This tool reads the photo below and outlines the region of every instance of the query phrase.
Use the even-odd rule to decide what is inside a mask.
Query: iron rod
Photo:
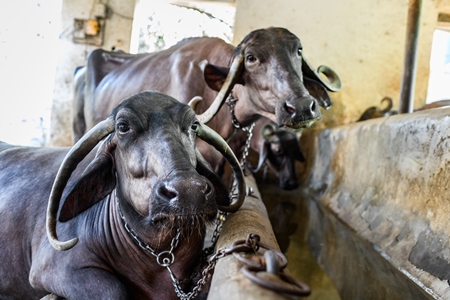
[[[403,68],[403,75],[401,85],[400,98],[399,113],[410,113],[413,111],[414,101],[414,94],[416,74],[417,64],[417,51],[420,23],[421,5],[423,0],[409,0],[408,13],[407,28],[405,52],[405,56]]]

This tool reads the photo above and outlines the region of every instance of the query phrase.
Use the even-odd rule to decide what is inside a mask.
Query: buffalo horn
[[[220,90],[215,99],[209,108],[205,112],[200,115],[197,115],[198,120],[202,123],[206,123],[210,121],[217,113],[227,97],[230,93],[234,85],[238,79],[241,74],[243,66],[242,66],[244,59],[243,48],[236,56],[233,61],[231,65],[230,70]]]
[[[57,250],[65,251],[70,249],[75,246],[78,241],[78,238],[74,238],[68,241],[62,242],[58,240],[56,229],[57,214],[64,189],[72,173],[76,167],[84,158],[98,143],[101,140],[109,134],[114,131],[114,121],[111,117],[99,123],[80,139],[70,150],[65,157],[59,169],[54,182],[49,199],[47,210],[46,227],[48,239],[52,246]]]
[[[260,150],[258,164],[256,168],[251,171],[256,174],[260,170],[267,158],[270,145],[270,141],[269,140],[274,134],[276,130],[275,126],[274,126],[270,124],[266,124],[261,131],[262,137],[263,135],[264,140],[261,146],[260,145]]]
[[[215,147],[219,152],[221,152],[232,168],[237,185],[237,201],[229,206],[219,206],[219,210],[226,212],[235,212],[242,206],[245,196],[245,184],[243,172],[237,159],[233,152],[229,146],[218,133],[217,133],[204,124],[196,126],[195,130],[198,137]]]
[[[303,62],[302,65],[302,71],[305,76],[311,79],[319,81],[326,89],[332,92],[337,92],[342,88],[342,84],[340,79],[338,75],[332,69],[327,66],[321,65],[316,72],[303,55],[302,57]],[[328,82],[321,78],[320,73],[324,74],[328,78]]]
[[[196,96],[192,98],[188,103],[188,104],[195,112],[195,109],[197,105],[200,101],[203,101],[203,98],[200,96]]]
[[[268,152],[268,151],[266,148],[267,146],[265,141],[262,146],[261,146],[258,163],[257,167],[255,169],[251,169],[252,173],[256,174],[262,167],[267,158]]]

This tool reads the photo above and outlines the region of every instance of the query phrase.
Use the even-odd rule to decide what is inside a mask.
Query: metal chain
[[[118,201],[117,200],[117,205],[120,217],[126,230],[136,242],[140,248],[156,257],[157,264],[164,267],[166,267],[171,277],[177,296],[182,300],[189,300],[195,298],[211,276],[211,273],[214,269],[218,259],[222,258],[224,250],[220,250],[216,253],[212,255],[206,267],[202,272],[202,277],[197,282],[191,292],[185,293],[179,284],[186,280],[178,280],[170,267],[175,262],[174,249],[179,245],[180,229],[177,229],[177,232],[175,236],[172,240],[170,250],[166,250],[158,253],[140,238],[128,224],[122,211]],[[215,229],[211,238],[212,246],[203,250],[203,259],[207,260],[208,256],[213,253],[215,247],[227,214],[226,212],[219,212],[217,216]],[[230,192],[230,197],[232,196],[232,192]]]
[[[238,98],[233,98],[232,95],[232,91],[227,98],[226,101],[227,105],[230,107],[230,111],[232,120],[231,120],[234,127],[238,129],[242,129],[242,127],[240,123],[238,121],[235,115],[234,110],[235,103],[238,101]]]
[[[191,292],[185,293],[179,285],[180,281],[176,278],[170,267],[167,268],[169,272],[172,279],[176,294],[182,300],[189,300],[195,298],[202,289],[203,287],[211,277],[211,273],[214,269],[218,260],[222,258],[228,254],[225,249],[220,249],[214,254],[210,258],[207,266],[202,272],[202,276],[197,282]]]
[[[260,244],[260,237],[255,234],[249,234],[246,240],[238,241],[236,242],[229,248],[224,247],[219,249],[215,254],[213,254],[209,260],[207,267],[202,271],[202,276],[197,282],[195,286],[192,291],[188,293],[184,293],[179,284],[180,282],[175,276],[169,267],[167,268],[171,276],[177,296],[182,300],[188,300],[192,299],[196,297],[211,276],[211,273],[214,269],[216,265],[218,260],[230,254],[239,252],[243,251],[247,252],[252,251],[256,253],[258,251]]]
[[[227,212],[219,212],[217,215],[215,228],[211,237],[211,246],[207,248],[203,249],[203,259],[208,261],[208,265],[203,269],[201,278],[197,282],[191,292],[185,293],[179,285],[180,281],[176,277],[170,268],[171,267],[167,267],[168,270],[172,279],[176,294],[182,300],[189,300],[195,298],[202,289],[202,288],[207,282],[211,276],[212,271],[215,269],[216,264],[218,260],[226,255],[225,252],[226,249],[219,249],[214,255],[213,253],[215,248],[223,226],[224,221],[226,220]],[[236,180],[233,180],[232,187],[229,194],[230,201],[233,202],[235,197],[236,184]],[[212,254],[211,258],[207,258]]]
[[[212,244],[210,247],[203,249],[202,255],[204,260],[207,261],[209,256],[213,254],[209,260],[208,265],[203,269],[201,278],[197,282],[191,292],[185,293],[179,285],[181,281],[177,279],[172,271],[169,265],[167,268],[172,279],[176,294],[179,298],[183,300],[187,300],[195,298],[201,290],[211,276],[211,273],[214,269],[218,259],[222,258],[224,255],[220,254],[225,250],[220,250],[214,254],[213,253],[217,243],[224,222],[228,213],[224,212],[219,212],[216,219],[216,225],[213,233],[211,239]],[[230,195],[231,198],[231,192]]]
[[[203,250],[203,259],[206,261],[208,257],[212,254],[213,254],[216,244],[221,232],[223,225],[224,222],[228,214],[229,213],[220,211],[217,216],[216,218],[215,227],[210,240],[211,244],[211,246],[204,249]]]
[[[170,267],[175,261],[173,250],[178,246],[180,233],[180,229],[177,229],[176,236],[172,239],[170,250],[157,253],[136,234],[126,221],[118,201],[117,203],[119,214],[124,224],[126,230],[142,249],[149,252],[156,257],[157,262],[161,267],[166,267],[171,277],[177,296],[182,300],[189,300],[195,298],[211,276],[211,273],[214,269],[218,260],[229,254],[225,249],[220,249],[208,259],[208,258],[213,252],[215,248],[225,220],[228,213],[224,212],[219,212],[216,219],[216,225],[211,238],[211,246],[204,249],[202,255],[204,260],[208,261],[208,265],[203,269],[201,278],[197,282],[191,292],[185,293],[179,284],[185,280],[178,280]],[[241,168],[244,169],[246,164],[246,159],[248,155],[255,122],[253,122],[249,127],[242,127],[235,116],[234,111],[235,102],[239,99],[235,98],[231,98],[231,92],[226,101],[230,107],[230,111],[232,118],[232,122],[235,128],[240,129],[248,133],[241,161]],[[233,180],[229,195],[230,201],[233,202],[236,197],[236,189],[237,185],[236,180]]]
[[[244,127],[240,124],[235,115],[234,109],[236,102],[240,99],[232,97],[232,92],[231,92],[226,100],[227,105],[230,107],[231,120],[233,125],[236,129],[240,129],[244,131],[247,131],[248,135],[244,149],[243,154],[243,156],[241,162],[241,167],[244,169],[246,163],[246,159],[248,155],[248,151],[250,147],[250,144],[253,133],[253,129],[255,125],[255,121],[250,125],[246,127]]]
[[[254,122],[249,126],[244,128],[241,130],[247,131],[248,134],[245,145],[241,161],[241,168],[244,169],[247,162],[246,160],[248,156],[251,143],[251,139],[253,135],[253,129],[255,125],[255,122]]]
[[[171,242],[171,246],[170,250],[166,250],[158,253],[140,238],[130,226],[127,222],[119,204],[119,201],[117,201],[117,205],[119,213],[119,215],[123,222],[124,226],[126,230],[130,235],[137,243],[140,248],[148,252],[157,258],[158,264],[164,267],[169,266],[174,263],[174,256],[173,251],[178,245],[180,234],[180,229],[177,229],[177,233]],[[169,256],[164,258],[164,255]],[[162,262],[159,260],[162,259]]]
[[[214,269],[218,260],[226,255],[225,250],[227,249],[220,249],[214,254],[213,254],[225,220],[228,213],[224,212],[219,212],[216,219],[216,225],[211,238],[211,246],[203,250],[203,259],[208,260],[208,265],[202,270],[202,275],[190,293],[185,293],[179,285],[180,282],[172,271],[169,265],[167,268],[172,279],[176,294],[182,300],[189,300],[195,298],[211,276],[211,273]],[[241,168],[245,168],[246,161],[255,123],[253,122],[249,127],[242,127],[235,115],[234,110],[235,102],[239,99],[231,97],[231,92],[226,101],[229,106],[232,119],[232,123],[235,128],[248,132],[248,136],[245,145],[241,162]],[[232,186],[230,190],[229,198],[232,203],[236,197],[236,189],[237,185],[236,180],[233,180]],[[211,259],[207,258],[212,254]]]
[[[157,262],[160,266],[164,267],[168,267],[174,263],[175,259],[173,252],[173,251],[178,245],[180,233],[180,229],[177,229],[177,231],[176,236],[172,239],[171,243],[171,247],[169,251],[164,251],[160,252],[157,256]],[[161,259],[163,260],[161,262],[160,258]]]

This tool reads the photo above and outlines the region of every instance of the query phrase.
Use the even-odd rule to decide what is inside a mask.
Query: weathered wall
[[[324,121],[317,124],[322,127],[349,123],[357,120],[364,110],[373,105],[378,105],[382,98],[386,96],[393,97],[394,107],[398,107],[405,47],[408,0],[396,1],[388,4],[375,1],[340,0],[336,1],[324,0],[310,1],[288,0],[279,1],[237,0],[234,39],[236,45],[250,30],[271,26],[281,26],[289,29],[300,37],[304,47],[304,54],[315,67],[324,64],[333,68],[340,76],[344,85],[342,91],[331,94],[334,104],[333,108],[325,113]],[[54,98],[54,108],[57,113],[53,114],[50,141],[52,145],[70,145],[71,138],[66,132],[70,125],[70,100],[72,93],[72,77],[74,68],[85,63],[86,55],[94,47],[74,44],[66,31],[60,42],[60,56],[57,71]],[[432,34],[435,28],[438,13],[450,10],[450,0],[423,0],[419,44],[417,79],[415,94],[415,108],[425,103],[427,91]],[[114,14],[107,20],[104,48],[109,50],[113,45],[124,50],[129,49],[132,20]],[[75,17],[88,18],[92,3],[85,1],[63,0],[62,30],[70,27]],[[108,4],[123,16],[133,17],[135,0],[122,1],[116,0]]]
[[[383,97],[388,96],[395,100],[394,108],[398,107],[405,47],[408,0],[386,2],[375,0],[367,1],[351,0],[318,0],[314,1],[296,0],[275,1],[237,0],[234,42],[236,44],[251,30],[271,26],[287,27],[301,39],[304,49],[304,54],[310,62],[317,67],[322,64],[328,65],[340,75],[344,86],[341,92],[333,94],[334,106],[323,120],[330,125],[344,124],[357,120],[364,110],[370,106],[378,105]],[[415,92],[415,108],[425,102],[427,89],[432,35],[437,21],[438,10],[442,12],[450,5],[450,0],[423,0],[418,54],[417,81]]]
[[[75,68],[79,66],[85,65],[87,56],[90,51],[99,47],[90,45],[78,44],[73,43],[72,38],[73,26],[74,18],[87,19],[94,17],[91,10],[93,2],[86,0],[63,0],[61,19],[61,33],[59,44],[59,55],[56,72],[53,99],[51,125],[48,146],[66,146],[72,144],[71,127],[71,113],[73,90],[73,76]],[[129,52],[135,0],[128,0],[124,1],[116,0],[109,0],[108,5],[112,10],[108,15],[106,21],[103,44],[102,48],[110,50],[113,47]]]
[[[365,293],[372,292],[370,299],[422,299],[426,293],[431,298],[450,299],[450,240],[448,188],[450,181],[450,108],[437,109],[373,120],[307,133],[302,138],[302,147],[308,160],[304,172],[303,188],[310,197],[311,204],[309,229],[310,243],[318,259],[345,299],[360,299]]]

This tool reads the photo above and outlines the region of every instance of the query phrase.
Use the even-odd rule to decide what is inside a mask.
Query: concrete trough
[[[342,299],[450,299],[450,167],[450,108],[441,108],[367,121],[318,131],[304,132],[301,143],[307,161],[302,172],[301,194],[307,195],[298,201],[306,201],[308,215],[306,237],[314,255],[336,287]]]

